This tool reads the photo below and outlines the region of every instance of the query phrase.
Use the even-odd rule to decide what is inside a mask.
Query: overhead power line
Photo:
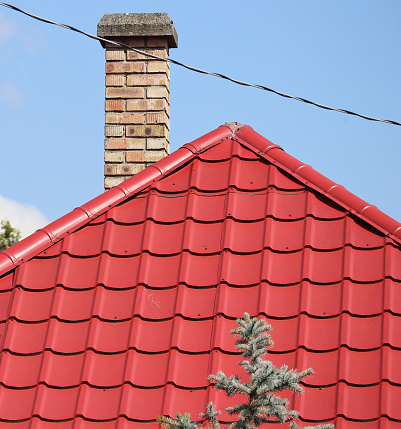
[[[195,72],[213,76],[224,79],[239,85],[255,88],[270,92],[283,97],[295,100],[315,106],[326,110],[338,112],[362,118],[367,120],[386,123],[401,126],[401,123],[392,120],[380,119],[364,115],[344,109],[339,109],[320,104],[307,99],[290,95],[270,88],[262,85],[254,84],[249,83],[235,79],[219,73],[210,72],[187,65],[170,58],[162,58],[144,51],[129,46],[125,44],[90,34],[69,25],[59,23],[43,18],[22,10],[12,5],[6,3],[0,2],[0,5],[11,9],[35,19],[46,23],[62,27],[99,41],[106,42],[121,47],[125,49],[134,51],[145,56],[174,64]]]

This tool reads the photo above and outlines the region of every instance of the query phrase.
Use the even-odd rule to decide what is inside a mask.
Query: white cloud
[[[18,202],[13,200],[8,199],[0,195],[0,220],[7,219],[9,220],[12,226],[20,230],[23,237],[26,237],[33,233],[38,229],[43,227],[50,223],[49,219],[35,206]]]
[[[0,100],[6,103],[11,107],[16,108],[22,105],[24,97],[22,91],[14,85],[8,81],[2,81],[0,87]]]

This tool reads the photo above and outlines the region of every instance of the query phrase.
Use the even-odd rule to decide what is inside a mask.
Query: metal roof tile
[[[211,398],[224,408],[231,400],[209,387],[206,374],[220,370],[236,374],[239,356],[229,331],[244,311],[266,318],[272,325],[275,344],[269,357],[278,366],[284,363],[297,368],[315,367],[317,375],[305,381],[306,396],[289,396],[295,409],[301,410],[301,421],[336,420],[337,429],[355,429],[362,423],[369,429],[393,429],[399,424],[401,325],[401,254],[395,233],[401,226],[339,186],[293,158],[249,128],[224,126],[180,150],[54,223],[0,255],[0,330],[4,330],[1,344],[0,387],[0,425],[34,429],[44,429],[57,423],[60,428],[155,429],[157,415],[191,411],[196,415]],[[224,411],[222,419],[231,419]]]
[[[184,234],[186,230],[186,223],[184,222],[169,224],[161,224],[153,222],[147,222],[143,239],[142,247],[142,251],[147,251],[152,254],[157,255],[166,255],[179,254],[183,249]]]
[[[76,415],[80,415],[84,416],[88,419],[95,420],[104,420],[116,418],[119,414],[125,386],[114,388],[93,388],[87,385],[80,385],[78,400],[75,405],[75,412],[71,413],[69,417],[72,418]]]
[[[104,224],[88,224],[88,226],[77,231],[73,234],[68,235],[62,242],[62,251],[74,256],[81,256],[86,257],[99,255],[102,250],[102,246],[104,231]]]
[[[3,421],[12,420],[16,421],[28,419],[33,415],[33,410],[36,397],[36,388],[26,389],[11,389],[0,385],[0,416]]]
[[[13,319],[9,319],[7,322],[7,328],[4,332],[3,339],[2,350],[12,351],[13,353],[26,354],[39,353],[43,351],[45,347],[48,330],[48,323],[23,324]]]
[[[275,183],[271,183],[270,173],[270,165],[266,162],[256,159],[257,160],[247,161],[233,157],[230,164],[229,186],[243,191],[250,192],[263,191],[270,187],[275,186]],[[290,185],[294,187],[294,183]]]
[[[83,377],[83,370],[86,358],[86,355],[82,353],[78,354],[61,354],[53,353],[53,351],[47,350],[40,355],[22,356],[21,359],[27,361],[26,365],[31,366],[31,359],[40,356],[42,360],[40,370],[38,373],[38,383],[51,387],[61,388],[76,387],[86,380]]]
[[[15,283],[16,287],[23,285],[27,289],[37,290],[42,289],[52,289],[57,282],[60,260],[60,256],[45,259],[37,258],[33,259],[29,264],[21,264],[16,271],[16,276]],[[46,272],[46,276],[42,275]]]
[[[32,355],[28,356],[24,355],[15,355],[5,351],[2,354],[2,361],[0,367],[0,375],[3,385],[8,388],[20,388],[35,387],[40,380],[40,372],[43,358],[43,354]]]
[[[192,219],[187,219],[185,223],[182,227],[185,229],[184,238],[181,250],[185,249],[192,253],[206,255],[220,252],[222,249],[222,239],[224,236],[224,224],[222,221],[216,222],[210,222],[206,223],[193,221]]]
[[[16,272],[12,271],[11,272],[2,276],[0,276],[0,292],[11,290],[13,286],[14,276],[15,278],[15,273]]]

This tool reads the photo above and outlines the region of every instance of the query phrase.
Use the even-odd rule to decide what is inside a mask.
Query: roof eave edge
[[[246,143],[248,147],[253,147],[255,152],[262,156],[272,163],[290,174],[302,183],[329,198],[349,212],[354,214],[386,235],[399,244],[401,244],[401,224],[372,205],[361,199],[346,189],[341,185],[337,184],[316,171],[310,166],[301,162],[287,153],[279,146],[275,145],[256,132],[250,126],[244,126],[236,134],[235,138]]]

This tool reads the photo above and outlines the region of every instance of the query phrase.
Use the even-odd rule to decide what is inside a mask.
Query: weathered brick
[[[126,149],[126,139],[124,138],[106,138],[105,141],[105,150],[109,150]]]
[[[165,86],[159,86],[157,87],[148,87],[146,91],[147,97],[147,98],[151,99],[152,98],[165,98],[169,103],[169,92]]]
[[[126,133],[127,137],[167,137],[168,133],[167,128],[163,125],[140,125],[136,126],[126,126]]]
[[[105,123],[108,124],[144,124],[145,122],[145,113],[115,113],[109,112],[111,113],[106,113],[105,118]]]
[[[145,149],[146,145],[146,139],[142,138],[109,138],[105,139],[105,149],[114,149],[112,150],[121,149],[132,149],[134,150]]]
[[[167,112],[150,112],[146,113],[146,123],[149,124],[166,124],[167,128],[169,128],[169,119],[166,113]]]
[[[118,49],[108,49],[104,52],[106,52],[106,61],[124,61],[126,58],[126,54],[124,50]]]
[[[148,63],[147,68],[147,73],[164,73],[169,77],[170,70],[169,65],[169,63],[165,61],[152,61]]]
[[[124,100],[106,100],[105,103],[105,111],[109,112],[110,111],[123,111],[124,109]]]
[[[110,175],[108,176],[123,175],[131,175],[136,174],[144,169],[145,165],[139,164],[112,164],[108,165],[105,165],[104,172],[105,176]]]
[[[111,40],[125,44],[131,47],[141,48],[145,47],[145,38],[141,36],[134,36],[136,37],[128,36],[127,37],[121,36],[113,36]],[[108,49],[113,49],[117,48],[115,44],[105,42],[105,48]]]
[[[165,99],[141,99],[139,100],[127,100],[127,111],[161,111],[165,110],[168,105]]]
[[[143,62],[108,62],[110,63],[106,63],[106,73],[143,73],[145,70],[145,63]]]
[[[127,151],[126,156],[127,162],[156,162],[165,157],[166,153],[162,150],[156,150],[152,151]]]
[[[125,152],[121,151],[105,151],[104,157],[104,161],[106,162],[115,163],[113,162],[119,163],[124,162],[125,154]]]
[[[106,124],[105,131],[105,189],[116,185],[166,156],[169,151],[169,118],[170,114],[169,97],[169,89],[170,63],[162,59],[168,59],[168,49],[167,38],[156,37],[117,37],[112,39],[160,57],[160,59],[149,57],[131,50],[118,49],[111,45],[106,45],[106,87],[105,120]]]
[[[117,171],[116,166],[121,164],[106,164],[104,167],[104,174],[107,175],[116,175],[117,173]]]
[[[165,138],[148,138],[146,141],[146,148],[152,150],[165,150],[167,154],[168,152],[168,143]]]
[[[167,37],[155,37],[151,36],[153,37],[147,37],[147,47],[162,47],[167,49],[168,47],[168,42],[166,38]]]
[[[110,88],[106,88],[106,98],[144,98],[145,91],[144,88],[137,87],[133,88],[118,88],[108,87]]]
[[[130,60],[145,60],[149,61],[158,60],[151,57],[140,54],[134,51],[127,51],[127,59]],[[168,54],[167,49],[140,49],[144,52],[149,53],[156,56],[160,58],[168,58]]]
[[[129,46],[135,48],[143,49],[146,45],[145,37],[141,36],[130,36],[126,37],[121,37],[121,41],[119,37],[112,40],[116,40]]]
[[[133,74],[127,76],[127,86],[162,86],[169,87],[169,82],[166,74]]]
[[[122,137],[124,134],[124,128],[123,126],[111,125],[106,125],[105,128],[105,136],[108,137]]]
[[[105,190],[107,190],[113,187],[122,183],[125,179],[124,177],[116,176],[106,176],[104,180],[104,186]]]
[[[125,75],[112,75],[108,74],[105,78],[105,82],[106,86],[124,86],[125,84]]]

